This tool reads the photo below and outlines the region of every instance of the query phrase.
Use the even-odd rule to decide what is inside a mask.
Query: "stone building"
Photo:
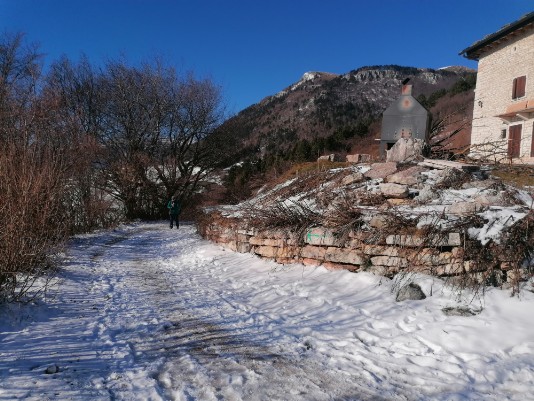
[[[534,12],[530,12],[518,20],[483,38],[461,52],[466,58],[478,61],[478,70],[474,104],[471,141],[471,154],[476,157],[486,157],[499,161],[534,162],[534,143],[533,139],[534,127]]]
[[[384,157],[384,152],[392,148],[399,139],[417,139],[426,142],[428,138],[428,133],[431,120],[430,114],[412,95],[412,85],[408,84],[409,79],[406,79],[403,83],[401,90],[401,96],[393,102],[390,105],[383,113],[381,138],[380,141],[380,155]]]

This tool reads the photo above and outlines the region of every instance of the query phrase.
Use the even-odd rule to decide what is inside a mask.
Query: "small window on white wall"
[[[507,130],[506,129],[502,129],[501,132],[501,136],[500,134],[501,139],[505,139],[507,134]]]

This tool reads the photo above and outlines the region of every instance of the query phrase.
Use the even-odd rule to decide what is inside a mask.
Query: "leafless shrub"
[[[19,301],[30,298],[45,290],[54,265],[52,254],[65,238],[68,231],[68,223],[65,219],[63,204],[64,187],[62,183],[64,177],[60,167],[50,162],[42,155],[42,151],[33,147],[18,147],[13,144],[8,144],[0,156],[0,191],[2,195],[0,203],[0,301]]]
[[[500,163],[509,159],[507,147],[507,140],[498,140],[494,141],[487,141],[477,144],[470,144],[469,153],[466,158],[470,163],[477,164],[495,164]]]
[[[358,192],[359,205],[364,206],[377,206],[381,205],[385,202],[386,198],[384,197],[382,193],[369,191],[365,190],[367,191],[362,191]]]
[[[521,281],[530,278],[534,276],[534,268],[533,264],[534,258],[534,211],[530,210],[527,216],[515,224],[504,234],[497,254],[500,259],[509,268],[506,271],[508,281],[512,287],[514,295],[519,292]]]
[[[304,241],[304,235],[308,228],[319,224],[321,219],[319,214],[304,203],[288,202],[277,202],[269,206],[261,207],[249,206],[245,212],[249,224],[261,230],[279,229],[289,233],[296,234],[300,241]]]
[[[52,275],[55,263],[54,255],[67,235],[71,224],[65,211],[68,177],[76,159],[74,150],[77,144],[68,122],[63,120],[59,122],[55,99],[39,92],[40,82],[40,59],[35,46],[25,46],[23,34],[9,35],[0,35],[0,250],[0,302],[28,300],[45,290]]]
[[[325,215],[321,223],[326,227],[335,229],[340,243],[345,243],[349,237],[349,234],[353,231],[361,230],[363,225],[363,213],[361,207],[356,201],[353,195],[346,193],[342,193],[332,205],[331,207]]]
[[[433,187],[435,190],[446,189],[460,189],[464,183],[472,181],[472,176],[468,173],[462,170],[454,169],[447,169],[445,177]]]

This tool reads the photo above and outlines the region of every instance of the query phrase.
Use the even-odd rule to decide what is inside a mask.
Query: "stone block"
[[[276,257],[275,260],[277,263],[282,264],[291,264],[296,262],[295,259],[292,258]]]
[[[442,265],[435,268],[435,273],[439,276],[444,276],[455,275],[463,273],[465,271],[464,267],[464,263],[450,263],[448,264]]]
[[[407,300],[422,300],[426,298],[426,296],[419,285],[415,283],[409,283],[398,290],[396,297],[396,301],[399,302]]]
[[[411,235],[390,235],[386,237],[386,245],[392,245],[412,247],[416,247],[421,246],[425,243],[425,239],[419,236]]]
[[[235,252],[236,250],[237,252],[237,242],[235,241],[231,241],[227,242],[223,242],[219,244],[222,246],[223,246],[223,248],[229,249]]]
[[[365,245],[362,247],[362,251],[365,255],[382,256],[398,256],[400,255],[399,248],[395,247],[391,247],[376,245]]]
[[[501,204],[503,201],[502,196],[496,195],[487,194],[483,194],[474,198],[474,201],[476,205],[477,203],[478,209],[481,209],[488,206]]]
[[[354,154],[350,155],[346,155],[346,161],[349,163],[360,163],[360,154]]]
[[[504,261],[500,263],[500,269],[504,271],[512,270],[518,266],[514,263],[508,261]]]
[[[363,264],[365,261],[360,252],[354,250],[350,250],[345,248],[329,247],[327,249],[324,257],[326,261],[346,264],[359,265]]]
[[[294,258],[298,255],[299,249],[295,247],[279,247],[278,250],[277,256],[279,257],[286,258]]]
[[[473,214],[477,211],[477,207],[480,208],[476,203],[472,202],[467,202],[464,201],[460,202],[456,202],[452,204],[445,207],[445,213],[455,215],[469,215]]]
[[[385,163],[375,163],[370,165],[370,169],[364,173],[364,176],[371,179],[383,179],[397,171],[397,163],[393,162],[387,162]]]
[[[388,198],[407,198],[409,194],[409,190],[408,186],[392,183],[382,183],[378,185],[379,192],[385,197]]]
[[[357,183],[363,181],[364,177],[362,173],[358,172],[356,172],[346,176],[342,179],[341,184],[343,186],[352,185],[350,184]]]
[[[407,198],[402,199],[396,198],[388,198],[390,199],[386,199],[386,202],[389,207],[394,207],[404,205],[409,205],[411,202],[411,200]]]
[[[487,266],[476,262],[472,260],[468,260],[463,262],[463,266],[465,271],[468,272],[479,272],[487,270]]]
[[[249,242],[238,242],[236,246],[236,251],[240,253],[246,253],[250,252],[251,248],[252,248]]]
[[[279,247],[283,247],[285,241],[282,239],[267,238],[263,240],[263,245],[268,246]]]
[[[355,239],[355,240],[364,241],[369,237],[370,233],[359,230],[355,231],[353,230],[349,232],[349,237]]]
[[[365,269],[365,271],[376,275],[382,276],[386,276],[388,272],[388,268],[385,266],[383,266],[373,265]]]
[[[239,234],[250,236],[254,236],[257,235],[257,229],[253,228],[248,228],[250,229],[238,229],[237,232]]]
[[[272,230],[267,230],[259,232],[256,236],[260,238],[281,239],[293,238],[293,234],[285,230],[278,230],[274,229]]]
[[[465,252],[464,248],[458,247],[453,247],[451,251],[452,255],[457,258],[463,259]]]
[[[523,277],[521,270],[517,269],[513,269],[515,270],[511,270],[507,271],[506,277],[506,281],[511,284],[515,284],[519,282],[520,281],[522,281]]]
[[[387,162],[397,162],[420,161],[424,159],[423,155],[424,141],[420,139],[410,138],[400,138],[393,146],[392,148],[386,151],[387,153],[386,158]]]
[[[331,154],[327,155],[319,156],[317,160],[318,162],[323,161],[327,161],[332,162],[339,161],[339,156],[335,154]]]
[[[387,182],[392,183],[404,185],[415,185],[422,181],[421,176],[421,172],[428,170],[419,166],[414,166],[404,170],[400,171],[393,174],[387,177]]]
[[[326,248],[315,246],[307,245],[300,249],[300,256],[304,258],[309,258],[318,260],[322,260],[321,261],[325,259],[326,252]]]
[[[345,244],[346,248],[353,249],[361,249],[364,245],[364,244],[361,240],[357,239],[352,239]]]
[[[460,233],[449,233],[448,235],[447,246],[460,246],[462,245]]]
[[[374,228],[381,229],[382,229],[387,226],[388,221],[388,217],[386,215],[382,214],[378,214],[373,216],[369,222],[369,225]]]
[[[248,242],[250,238],[250,236],[243,234],[236,233],[236,240],[239,242]]]
[[[279,247],[265,246],[257,246],[255,247],[254,248],[254,253],[255,253],[264,257],[271,258],[273,258],[277,256]]]
[[[408,261],[408,260],[402,257],[382,256],[376,256],[370,258],[372,264],[374,265],[378,265],[390,267],[396,267],[405,268],[409,266]]]
[[[333,262],[323,262],[322,265],[323,266],[329,270],[346,270],[354,272],[358,271],[360,269],[359,266],[350,264],[337,263]]]
[[[386,237],[386,245],[393,245],[411,247],[418,247],[423,245],[436,247],[449,246],[461,246],[461,238],[459,233],[450,233],[441,238],[432,238],[428,239],[424,238],[419,235],[390,235]]]
[[[461,260],[453,256],[452,252],[431,253],[427,253],[421,252],[415,257],[415,261],[421,263],[432,266],[444,265],[454,263],[460,263]]]
[[[263,245],[264,238],[259,237],[255,236],[254,236],[249,239],[249,243],[252,245]]]
[[[300,261],[299,262],[307,266],[320,266],[322,262],[322,261],[317,260],[312,258],[302,258],[298,260]]]
[[[310,228],[305,235],[305,244],[315,245],[330,246],[339,244],[339,240],[335,236],[333,231],[322,227]]]

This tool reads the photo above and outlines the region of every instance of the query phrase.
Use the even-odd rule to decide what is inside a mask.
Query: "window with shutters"
[[[512,99],[516,99],[525,96],[526,80],[526,76],[522,76],[514,79],[513,82],[512,95]]]

